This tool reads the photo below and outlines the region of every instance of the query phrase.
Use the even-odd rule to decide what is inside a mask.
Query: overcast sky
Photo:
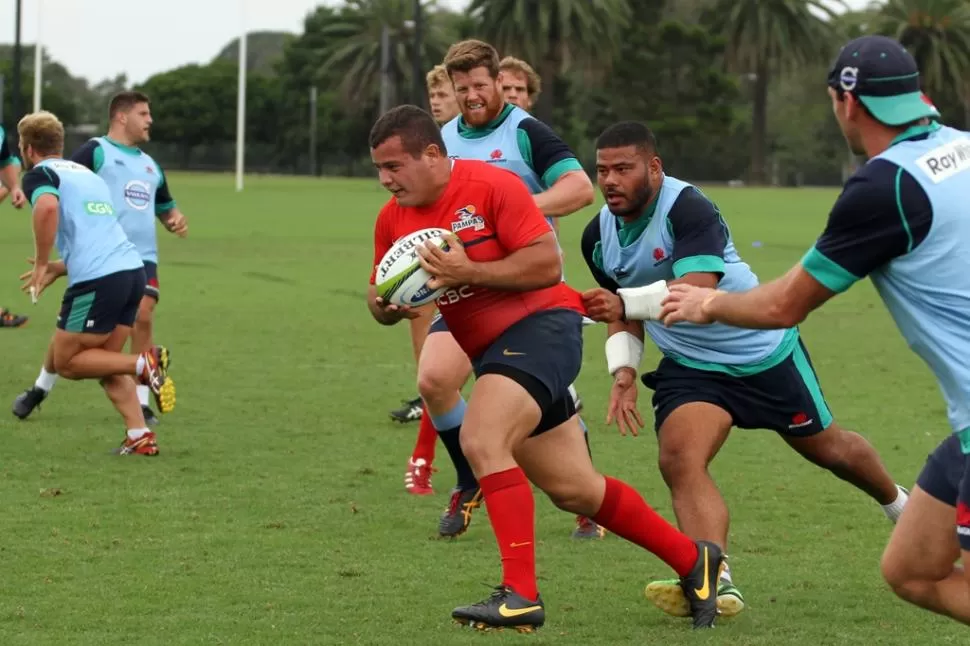
[[[248,30],[282,30],[300,34],[304,16],[319,4],[337,4],[318,0],[152,0],[143,4],[136,0],[23,0],[22,41],[33,44],[37,36],[39,12],[42,42],[54,59],[65,65],[72,74],[96,82],[125,72],[131,82],[141,82],[153,74],[189,63],[204,63],[210,61],[226,43],[239,34],[242,26],[242,5],[246,2]],[[0,0],[0,43],[13,43],[15,0]],[[468,0],[438,0],[443,5],[459,9],[467,4]],[[864,7],[869,0],[847,0],[852,7]]]

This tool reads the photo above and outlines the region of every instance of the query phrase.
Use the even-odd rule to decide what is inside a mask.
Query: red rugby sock
[[[503,583],[528,600],[535,600],[538,596],[535,569],[535,552],[534,499],[531,487],[523,471],[517,467],[480,478],[479,482],[502,559]]]
[[[412,455],[412,460],[424,459],[429,467],[432,463],[435,456],[436,443],[438,435],[434,427],[426,408],[423,405],[419,429],[414,449]]]
[[[680,577],[688,574],[695,565],[698,555],[698,551],[695,542],[669,523],[647,504],[637,491],[622,481],[606,477],[606,491],[602,505],[593,520],[615,534],[652,552],[673,568]]]

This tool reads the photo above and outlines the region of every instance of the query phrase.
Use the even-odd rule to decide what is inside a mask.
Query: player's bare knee
[[[455,375],[431,367],[423,369],[419,369],[417,385],[419,393],[424,400],[432,404],[453,397],[454,393],[461,388],[461,384],[456,384]]]
[[[79,378],[76,372],[70,368],[70,357],[66,360],[55,356],[54,365],[55,371],[59,377],[70,380],[76,380]]]
[[[597,499],[595,487],[585,486],[585,483],[574,479],[565,479],[550,485],[545,486],[544,491],[552,503],[558,508],[569,513],[587,515],[594,515],[602,501]]]
[[[703,459],[699,456],[697,451],[684,444],[680,445],[663,445],[658,456],[658,463],[661,474],[668,487],[673,488],[680,484],[705,473],[706,467]]]
[[[502,461],[511,454],[511,447],[500,437],[493,433],[467,432],[463,430],[460,436],[460,443],[462,452],[468,460],[473,469],[477,473],[483,470],[487,471],[489,464]]]

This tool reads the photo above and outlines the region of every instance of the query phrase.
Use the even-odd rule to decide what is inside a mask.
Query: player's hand
[[[459,238],[453,234],[449,233],[442,236],[450,249],[446,251],[428,242],[416,248],[421,266],[432,275],[432,279],[427,282],[429,288],[433,290],[443,287],[460,287],[473,283],[475,273],[474,264],[468,257]]]
[[[183,214],[179,211],[173,209],[162,222],[166,229],[170,232],[180,237],[184,238],[187,236],[188,228],[187,220]]]
[[[29,293],[35,303],[45,288],[56,280],[57,274],[50,267],[49,263],[36,263],[32,258],[27,261],[33,265],[33,269],[20,275],[20,280],[26,281],[21,287],[22,291]]]
[[[415,319],[422,315],[421,311],[404,305],[399,305],[385,302],[381,297],[376,297],[375,302],[381,309],[385,320],[389,322],[394,322],[406,319]]]
[[[52,263],[46,263],[41,270],[36,264],[34,258],[27,258],[29,264],[34,265],[33,269],[22,274],[18,277],[21,281],[25,281],[21,288],[25,292],[30,293],[33,286],[36,291],[32,294],[32,298],[36,299],[44,289],[53,283],[60,277],[66,274],[66,272],[63,261],[59,260]],[[35,275],[38,279],[35,283]]]
[[[26,195],[20,187],[15,187],[11,192],[11,202],[12,206],[18,209],[22,208],[27,202]]]
[[[586,291],[581,295],[588,317],[594,321],[610,323],[622,320],[624,315],[624,307],[621,298],[608,290],[601,288],[596,288]]]
[[[637,392],[635,372],[629,368],[620,368],[615,374],[613,385],[611,389],[606,422],[609,426],[615,421],[621,435],[626,436],[628,432],[635,437],[639,435],[639,429],[644,427],[643,419],[637,407]]]
[[[662,307],[659,318],[667,328],[678,322],[688,322],[698,324],[709,324],[714,322],[713,318],[708,312],[706,307],[709,301],[717,294],[717,290],[708,288],[699,287],[684,283],[676,283],[669,286],[669,293],[662,303]]]

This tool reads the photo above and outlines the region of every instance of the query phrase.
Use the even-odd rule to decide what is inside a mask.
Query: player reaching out
[[[636,382],[645,332],[664,354],[657,369],[642,376],[644,384],[654,390],[653,405],[659,450],[659,467],[670,490],[679,528],[693,538],[712,541],[727,550],[729,511],[707,468],[734,427],[772,429],[806,459],[854,485],[875,499],[894,522],[902,511],[907,496],[887,472],[874,448],[862,437],[835,424],[797,329],[753,331],[723,325],[666,327],[651,318],[656,312],[638,306],[669,285],[688,284],[737,291],[757,285],[757,277],[737,253],[728,227],[717,208],[698,188],[665,174],[652,132],[640,122],[621,122],[608,127],[597,140],[597,179],[606,204],[583,232],[582,247],[587,264],[601,288],[583,294],[590,318],[608,323],[607,364],[614,379],[608,412],[624,434],[640,425]],[[646,596],[666,612],[686,616],[687,606],[677,581],[657,581],[647,586]],[[745,604],[726,566],[718,588],[719,608],[726,617],[740,612]]]
[[[19,171],[20,165],[16,156],[12,154],[8,145],[3,127],[0,124],[0,204],[4,201],[9,194],[11,198],[11,204],[18,209],[22,208],[26,200],[20,185]],[[28,320],[27,316],[17,315],[12,313],[4,307],[0,307],[0,328],[11,328],[23,326]]]
[[[926,609],[970,625],[970,362],[970,219],[966,216],[970,197],[970,134],[935,123],[940,114],[920,90],[919,70],[913,58],[897,41],[879,36],[865,36],[845,44],[829,73],[828,88],[834,115],[853,152],[869,159],[849,180],[830,213],[825,230],[799,263],[781,278],[738,294],[690,285],[673,285],[656,317],[675,330],[684,320],[697,324],[721,323],[745,328],[774,329],[797,325],[814,310],[868,274],[909,346],[931,367],[946,401],[952,434],[928,458],[882,558],[882,573],[898,597]]]
[[[696,627],[712,627],[716,617],[716,584],[723,555],[716,545],[690,539],[666,522],[627,484],[600,474],[593,467],[568,387],[578,375],[582,360],[582,309],[578,294],[561,282],[561,262],[556,237],[523,183],[508,173],[478,160],[450,160],[441,134],[429,114],[413,106],[401,106],[385,113],[372,128],[369,144],[381,184],[394,195],[382,209],[375,225],[375,268],[396,239],[428,226],[452,229],[448,253],[419,248],[422,266],[435,277],[428,286],[451,288],[437,301],[455,342],[475,368],[476,378],[463,422],[460,444],[478,479],[502,559],[503,580],[489,599],[453,610],[454,619],[481,629],[506,627],[529,632],[545,622],[544,606],[537,589],[535,561],[534,501],[530,481],[544,491],[557,506],[573,513],[588,516],[612,532],[658,555],[680,575]],[[388,326],[414,314],[407,309],[381,302],[374,287],[375,269],[368,292],[368,308],[378,322]]]
[[[140,92],[125,91],[114,96],[109,103],[109,130],[106,136],[91,139],[74,153],[72,160],[95,172],[108,184],[120,223],[129,240],[134,244],[143,261],[147,282],[132,332],[129,351],[135,355],[148,351],[152,346],[154,312],[159,296],[157,239],[155,225],[156,218],[171,232],[181,237],[187,236],[187,223],[172,197],[163,171],[153,158],[137,147],[149,140],[152,119],[148,97]],[[13,414],[24,420],[47,397],[57,380],[57,375],[53,367],[53,346],[49,346],[39,377],[33,386],[17,397],[13,405]],[[139,385],[138,396],[146,421],[151,425],[158,422],[149,404],[150,393],[147,386]]]
[[[130,333],[146,283],[142,260],[119,224],[109,188],[102,179],[80,164],[62,159],[64,128],[58,119],[47,111],[26,115],[18,125],[21,153],[27,172],[22,183],[33,209],[35,252],[32,271],[23,276],[27,281],[23,288],[36,298],[59,277],[67,274],[68,282],[52,343],[53,369],[67,379],[99,379],[106,393],[126,422],[127,434],[118,452],[125,454],[157,455],[154,434],[148,429],[136,395],[134,377],[150,388],[160,409],[166,412],[175,406],[175,385],[167,376],[168,350],[156,345],[134,356],[121,353]],[[50,252],[55,243],[62,259],[50,263]]]

